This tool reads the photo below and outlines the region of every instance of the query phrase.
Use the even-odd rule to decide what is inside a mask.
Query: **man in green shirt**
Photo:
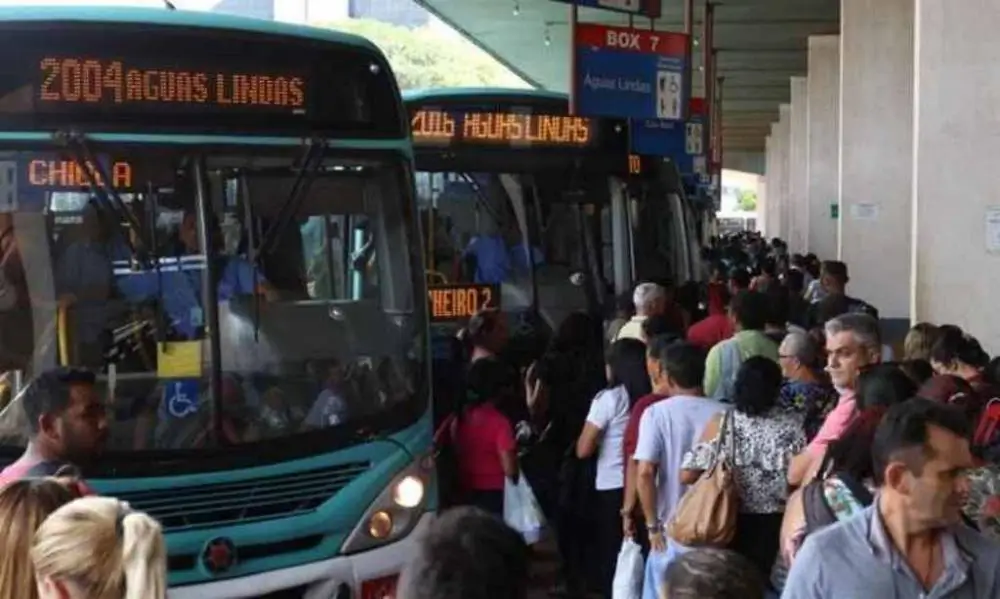
[[[778,345],[766,335],[764,331],[768,315],[768,298],[762,293],[745,291],[736,295],[731,304],[730,314],[737,332],[733,337],[715,345],[708,354],[704,382],[704,391],[706,396],[719,400],[731,399],[737,373],[743,361],[754,356],[762,356],[778,362]]]

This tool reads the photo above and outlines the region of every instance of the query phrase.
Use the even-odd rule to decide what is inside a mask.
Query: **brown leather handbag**
[[[707,546],[725,547],[732,541],[736,533],[737,516],[739,511],[739,493],[729,461],[735,457],[735,432],[733,428],[733,414],[731,409],[722,418],[711,465],[687,491],[678,504],[668,527],[669,537],[680,544],[691,547]],[[730,449],[728,458],[721,448],[728,439]]]

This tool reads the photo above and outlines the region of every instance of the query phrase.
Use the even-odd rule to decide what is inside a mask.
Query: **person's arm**
[[[712,417],[706,425],[696,446],[684,457],[680,478],[681,484],[690,485],[695,483],[705,470],[709,468],[714,448],[714,444],[717,440],[722,414]]]
[[[638,472],[638,462],[630,456],[626,455],[626,462],[623,495],[623,505],[620,513],[623,521],[623,536],[630,538],[634,537],[635,531],[634,522],[633,518],[635,513],[638,500],[638,490],[637,486]]]
[[[583,428],[576,444],[576,456],[580,459],[586,459],[594,455],[598,448],[601,439],[603,435],[603,430],[599,428],[588,419]]]
[[[576,445],[576,456],[580,459],[590,458],[596,452],[603,434],[611,420],[613,407],[612,403],[614,398],[610,393],[601,391],[593,401],[585,423]]]
[[[636,484],[638,497],[649,534],[650,546],[657,551],[664,551],[666,545],[664,537],[662,524],[658,519],[658,513],[656,481],[658,472],[658,465],[662,450],[663,442],[662,437],[664,433],[658,430],[652,410],[647,410],[643,415],[640,423],[637,447],[634,459],[638,462]]]
[[[712,397],[716,391],[720,383],[721,373],[721,362],[720,343],[711,348],[706,359],[704,381],[703,387],[706,397]]]
[[[506,478],[516,483],[519,477],[519,466],[517,456],[517,444],[514,436],[513,429],[509,421],[501,415],[497,415],[496,426],[497,426],[496,439],[501,465]]]
[[[648,532],[651,549],[658,551],[664,551],[666,546],[662,524],[658,519],[657,509],[656,482],[658,471],[658,463],[641,460],[638,464],[637,481],[637,491]]]
[[[647,408],[638,404],[632,408],[626,427],[623,442],[623,456],[625,461],[624,476],[623,501],[620,513],[623,520],[623,535],[630,538],[634,536],[634,518],[638,501],[637,485],[638,463],[634,458],[641,418]]]

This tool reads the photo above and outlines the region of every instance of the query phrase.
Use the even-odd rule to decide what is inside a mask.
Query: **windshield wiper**
[[[271,253],[275,251],[289,224],[293,219],[313,182],[324,157],[326,142],[322,139],[311,139],[306,141],[306,149],[296,178],[285,201],[281,205],[275,220],[264,234],[259,246],[254,252],[253,262],[257,264],[264,253]]]
[[[89,190],[99,202],[101,208],[115,216],[112,223],[115,232],[130,251],[142,268],[148,268],[152,249],[138,220],[109,182],[109,175],[90,149],[85,134],[72,131],[58,131],[52,135],[54,142],[67,150],[72,160],[76,162],[87,181]],[[135,232],[138,242],[138,248],[121,225],[123,218]]]

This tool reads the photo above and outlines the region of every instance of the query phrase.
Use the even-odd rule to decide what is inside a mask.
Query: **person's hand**
[[[652,551],[663,552],[666,548],[665,536],[662,530],[658,528],[653,529],[651,528],[649,532],[649,537],[650,547]]]
[[[542,382],[535,376],[537,363],[535,361],[527,370],[524,377],[524,383],[526,403],[529,410],[533,412],[542,393]]]
[[[622,516],[622,524],[623,536],[626,538],[634,538],[635,534],[635,526],[634,519],[630,513],[626,513],[623,509]]]

